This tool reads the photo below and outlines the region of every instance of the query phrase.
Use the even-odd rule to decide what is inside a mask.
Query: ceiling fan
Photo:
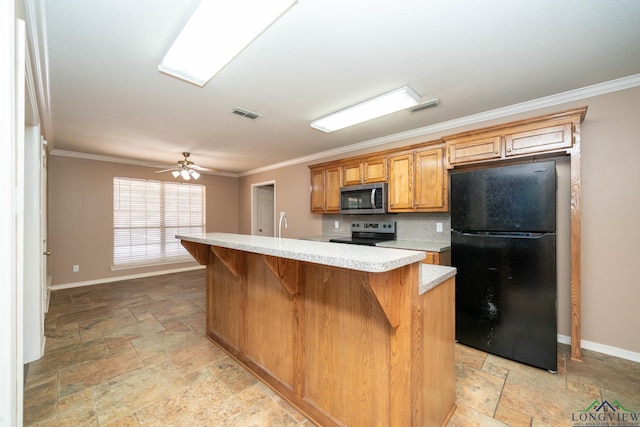
[[[171,172],[174,178],[181,176],[186,182],[192,178],[196,180],[200,177],[200,173],[197,171],[213,171],[210,169],[204,168],[197,165],[192,161],[188,160],[190,153],[188,152],[183,152],[184,160],[177,161],[175,166],[171,168],[163,170],[157,171],[155,173]]]

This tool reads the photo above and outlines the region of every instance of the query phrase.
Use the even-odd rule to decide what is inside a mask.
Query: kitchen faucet
[[[282,236],[282,230],[281,232],[282,227],[283,219],[284,221],[285,228],[288,228],[288,224],[287,219],[285,212],[280,212],[280,216],[278,230],[278,237],[281,238]]]

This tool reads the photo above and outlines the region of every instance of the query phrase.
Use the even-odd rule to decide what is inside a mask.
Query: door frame
[[[275,234],[276,226],[276,215],[277,186],[275,180],[272,180],[251,184],[251,235],[257,235],[257,226],[258,208],[256,202],[257,196],[257,192],[260,187],[273,187],[274,196],[273,203],[273,214],[274,222],[273,227]]]

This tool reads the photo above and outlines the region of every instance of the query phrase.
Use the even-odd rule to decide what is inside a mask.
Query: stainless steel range
[[[371,246],[375,246],[377,243],[396,239],[396,225],[395,221],[382,221],[378,222],[372,221],[356,221],[351,224],[351,229],[352,233],[350,238],[340,238],[330,239],[331,242]]]

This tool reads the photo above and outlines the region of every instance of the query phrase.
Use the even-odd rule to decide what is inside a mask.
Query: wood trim
[[[399,273],[399,268],[390,272],[380,273],[368,273],[370,287],[380,306],[388,319],[391,326],[395,328],[400,325],[401,317],[401,289]]]
[[[227,268],[235,277],[239,277],[245,275],[246,271],[246,264],[245,253],[241,251],[237,250],[220,247],[216,246],[212,246],[212,251],[216,256]]]
[[[391,332],[389,381],[391,393],[389,397],[390,417],[388,425],[393,427],[420,426],[424,425],[423,414],[418,405],[419,399],[423,401],[427,397],[423,395],[419,398],[411,393],[417,385],[422,383],[422,369],[418,369],[417,366],[423,367],[419,360],[422,353],[415,349],[414,337],[423,335],[422,325],[413,317],[419,312],[419,302],[417,285],[419,281],[418,276],[418,264],[413,264],[386,273],[387,278],[393,281],[386,286],[393,285],[393,292],[397,301],[398,314],[397,325]],[[415,375],[417,382],[413,382]],[[370,273],[370,283],[372,274]]]
[[[210,256],[209,245],[184,240],[180,240],[182,245],[200,265],[208,265],[210,261]]]
[[[571,309],[571,359],[577,361],[582,361],[581,344],[581,154],[580,125],[578,122],[574,129],[574,145],[571,151],[571,189],[570,222],[571,238],[570,247],[571,269],[570,291]]]
[[[294,295],[298,293],[300,289],[301,277],[301,269],[299,261],[277,257],[265,255],[263,257],[265,263],[274,275],[280,282],[285,289],[289,294]]]

